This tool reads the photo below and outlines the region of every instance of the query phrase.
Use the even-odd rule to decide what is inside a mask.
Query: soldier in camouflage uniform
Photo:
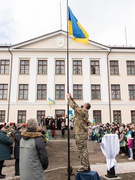
[[[88,118],[89,116],[88,111],[91,107],[92,106],[88,103],[85,104],[81,107],[78,106],[71,96],[70,92],[69,94],[67,94],[68,103],[70,107],[74,110],[74,124],[75,136],[78,153],[78,157],[81,159],[81,163],[82,167],[76,171],[80,172],[89,171],[90,171],[90,167],[88,151],[87,145],[88,131],[87,122],[88,124]]]

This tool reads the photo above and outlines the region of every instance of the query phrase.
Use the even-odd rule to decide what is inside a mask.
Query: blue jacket
[[[5,160],[7,160],[11,159],[11,151],[10,146],[14,143],[7,137],[5,132],[0,130],[0,161]]]

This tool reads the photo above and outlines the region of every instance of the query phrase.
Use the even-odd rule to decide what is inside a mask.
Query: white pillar
[[[55,90],[54,78],[55,68],[54,70],[55,66],[55,62],[53,57],[52,57],[48,59],[48,82],[47,87],[48,85],[47,90],[47,96],[48,94],[47,100],[48,98],[48,97],[54,100],[55,99],[54,95],[55,96],[54,92]]]
[[[108,103],[109,102],[108,93],[108,80],[107,65],[107,61],[106,56],[103,56],[101,59],[101,75],[102,73],[101,79],[102,83],[101,84],[101,94],[102,102],[104,103]]]
[[[89,59],[85,59],[84,57],[83,62],[83,66],[82,64],[83,70],[83,98],[85,102],[90,102],[91,98],[91,94],[90,91],[91,93],[90,87],[91,89],[90,84],[90,60]]]
[[[72,62],[72,56],[71,58],[69,54],[69,91],[73,96],[72,92],[73,94],[73,78],[72,80],[73,72],[73,62],[72,64],[73,60]],[[67,79],[67,78],[66,77],[66,79]],[[66,92],[67,92],[67,91],[66,90]]]
[[[35,102],[36,98],[36,91],[37,87],[36,82],[37,66],[37,63],[36,58],[32,57],[31,56],[30,63],[30,74],[29,89],[29,97],[28,95],[29,102]]]
[[[10,100],[11,103],[16,103],[16,102],[18,98],[18,81],[19,67],[18,69],[19,65],[19,61],[18,56],[13,56],[12,67],[12,74],[11,85]]]

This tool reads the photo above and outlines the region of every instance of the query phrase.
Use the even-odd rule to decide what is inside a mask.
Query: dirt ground
[[[68,154],[67,131],[65,138],[62,138],[60,132],[58,132],[57,131],[56,136],[57,137],[51,138],[50,142],[46,145],[48,153],[49,159],[49,166],[45,173],[46,180],[68,180],[68,174],[67,170],[68,164]],[[88,147],[90,164],[92,165],[100,163],[106,163],[106,161],[105,157],[101,151],[99,143],[92,141],[88,141]],[[80,159],[78,157],[77,150],[74,137],[73,135],[73,131],[71,132],[70,147],[70,163],[73,167],[73,173],[70,177],[70,180],[75,180],[75,176],[77,167],[81,165],[80,163]],[[122,178],[122,180],[135,180],[135,173],[128,173],[126,174],[117,174],[118,176]],[[117,155],[116,158],[117,162],[120,163],[125,162],[129,162],[128,159],[128,157]],[[6,161],[6,167],[10,166],[14,166],[14,159],[12,160]],[[100,179],[103,180],[103,178]]]
[[[56,139],[51,141],[47,144],[47,148],[49,157],[49,165],[48,170],[51,169],[57,169],[49,172],[46,172],[45,175],[47,180],[68,180],[67,165],[68,167],[68,150],[67,141],[57,141],[57,137]],[[102,163],[106,163],[105,157],[101,151],[99,143],[91,141],[88,141],[88,146],[90,163],[93,164]],[[70,164],[73,166],[80,166],[80,159],[78,158],[77,151],[75,143],[74,138],[71,138],[70,141]],[[127,179],[134,180],[135,178],[135,173],[132,173],[128,174],[120,174],[119,176],[123,179],[129,180]],[[119,155],[117,155],[116,158],[117,162],[124,162],[128,161],[127,157],[122,157]],[[73,172],[73,173],[70,177],[71,180],[75,180],[75,176],[76,170],[74,167]],[[60,166],[60,170],[55,168],[59,168]],[[101,179],[103,179],[102,177]]]

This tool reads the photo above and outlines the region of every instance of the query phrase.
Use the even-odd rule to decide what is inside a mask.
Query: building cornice
[[[111,48],[111,52],[114,53],[112,52],[119,53],[135,53],[135,48],[116,48],[118,49],[114,48]]]
[[[14,49],[10,48],[10,51],[13,52],[67,52],[67,49],[61,49],[55,48],[57,49],[53,48],[54,49],[48,48],[36,48],[38,49],[33,48],[21,49]],[[98,50],[94,49],[90,49],[92,50],[86,49],[69,49],[69,52],[107,52],[110,50],[102,50],[96,49]]]

